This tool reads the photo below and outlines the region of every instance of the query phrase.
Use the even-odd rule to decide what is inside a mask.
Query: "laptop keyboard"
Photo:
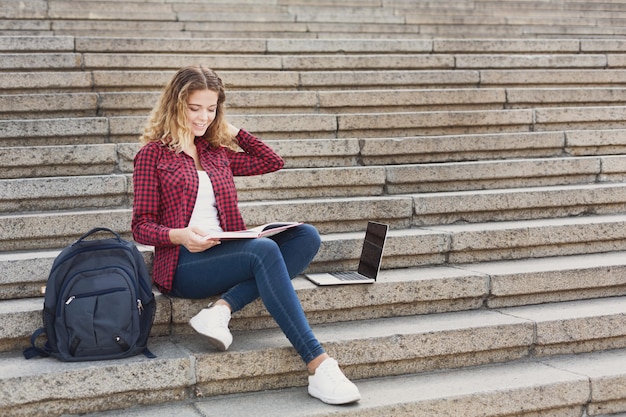
[[[342,281],[362,280],[367,279],[366,277],[354,272],[347,271],[343,272],[334,272],[330,274]]]

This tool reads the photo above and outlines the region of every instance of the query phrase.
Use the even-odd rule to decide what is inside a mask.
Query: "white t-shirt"
[[[199,186],[198,193],[190,221],[189,226],[199,226],[208,234],[211,232],[219,232],[223,231],[220,225],[216,205],[216,201],[211,181],[206,171],[198,171],[199,181]]]

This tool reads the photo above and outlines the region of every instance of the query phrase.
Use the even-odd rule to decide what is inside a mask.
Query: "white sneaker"
[[[309,376],[308,394],[313,397],[317,398],[326,403],[335,405],[352,403],[362,399],[359,391],[355,384],[350,381],[343,373],[339,367],[337,361],[331,357],[322,362],[316,370],[314,375]]]
[[[229,308],[223,305],[210,304],[207,308],[203,309],[196,315],[190,319],[189,323],[197,332],[207,337],[212,345],[220,351],[225,351],[231,345],[233,338],[228,327],[229,322],[231,317],[231,313]]]

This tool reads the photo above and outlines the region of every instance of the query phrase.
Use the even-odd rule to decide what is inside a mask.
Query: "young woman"
[[[309,369],[309,394],[327,403],[344,404],[360,400],[358,388],[346,378],[335,360],[327,355],[312,332],[290,280],[306,268],[318,251],[320,244],[319,234],[313,226],[305,224],[284,231],[270,238],[231,240],[223,241],[205,238],[212,232],[245,230],[245,225],[239,210],[233,176],[257,175],[277,171],[283,167],[284,161],[259,139],[244,130],[238,129],[226,121],[224,113],[225,90],[221,79],[211,70],[201,67],[186,67],[179,70],[167,85],[153,111],[140,141],[143,145],[136,156],[133,175],[134,195],[132,231],[137,242],[155,247],[153,281],[161,292],[177,297],[198,298],[221,295],[220,299],[201,311],[189,321],[191,326],[219,350],[227,350],[233,340],[228,325],[231,315],[259,297]]]

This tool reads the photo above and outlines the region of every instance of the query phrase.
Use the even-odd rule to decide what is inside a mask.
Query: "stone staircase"
[[[625,1],[458,1],[358,0],[114,1],[0,0],[0,415],[13,416],[201,416],[212,415],[281,416],[620,416],[626,413],[626,151]],[[41,325],[42,288],[57,252],[93,226],[108,226],[130,239],[132,163],[143,124],[161,88],[179,66],[201,63],[217,70],[226,83],[229,120],[263,138],[286,159],[286,169],[266,176],[237,179],[243,216],[250,226],[276,220],[299,220],[315,224],[323,235],[322,249],[310,267],[311,272],[355,268],[366,221],[373,218],[391,224],[380,280],[375,285],[320,288],[299,277],[293,282],[318,338],[362,389],[363,401],[348,407],[329,407],[307,396],[304,366],[259,301],[233,316],[235,340],[229,352],[214,352],[191,331],[186,321],[209,301],[172,299],[160,294],[150,347],[158,358],[70,364],[47,359],[25,361],[20,354],[32,331]],[[150,264],[151,249],[140,247]]]

